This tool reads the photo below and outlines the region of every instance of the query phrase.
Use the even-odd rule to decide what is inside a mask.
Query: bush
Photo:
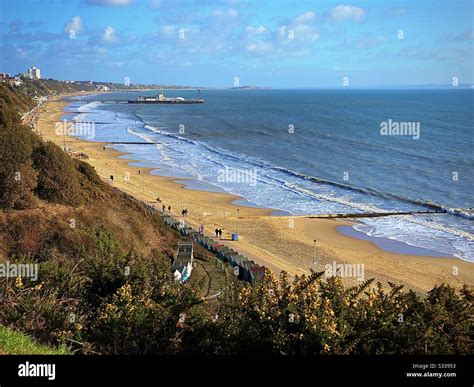
[[[6,86],[0,83],[0,207],[10,209],[23,209],[31,207],[36,204],[35,195],[47,201],[77,206],[83,204],[97,188],[103,189],[104,186],[94,169],[90,165],[78,160],[74,160],[51,142],[45,143],[28,128],[21,124],[18,108],[30,108],[33,103],[27,96],[12,91]],[[42,85],[41,81],[37,86]]]
[[[33,191],[36,187],[37,181],[37,175],[32,166],[31,155],[32,157],[34,139],[29,130],[20,125],[12,123],[8,123],[8,127],[4,126],[0,127],[0,206],[4,208],[13,209],[19,209],[26,208],[34,204],[34,198]]]
[[[77,160],[74,160],[76,167],[77,171],[81,174],[91,183],[96,186],[100,187],[104,186],[100,178],[93,167],[89,164],[80,160],[75,159]]]
[[[49,201],[76,206],[84,203],[84,194],[80,184],[73,160],[67,155],[57,146],[51,142],[40,144],[35,150],[33,156],[34,162],[34,166],[38,173],[38,184],[36,192],[40,198]]]
[[[244,353],[279,354],[454,354],[472,353],[472,307],[469,298],[473,295],[466,289],[458,294],[451,287],[444,285],[433,289],[425,299],[411,291],[403,292],[401,286],[391,285],[391,290],[386,292],[379,283],[375,288],[369,280],[357,287],[345,288],[340,278],[320,279],[322,273],[298,277],[290,285],[284,272],[279,280],[268,274],[261,283],[253,287],[246,286],[229,292],[219,317],[210,330],[212,337],[207,336],[202,342],[206,353],[240,354]]]
[[[86,231],[93,245],[86,257],[76,262],[70,260],[62,261],[50,260],[41,263],[38,283],[27,280],[3,279],[0,283],[0,324],[13,325],[18,329],[32,335],[42,342],[51,345],[57,345],[58,341],[70,345],[84,353],[175,353],[181,351],[185,342],[189,323],[199,320],[202,313],[193,313],[193,309],[201,302],[192,289],[182,286],[173,279],[169,262],[162,256],[143,257],[133,252],[126,254],[120,247],[113,234],[104,229]],[[184,312],[188,316],[185,323],[178,322]]]

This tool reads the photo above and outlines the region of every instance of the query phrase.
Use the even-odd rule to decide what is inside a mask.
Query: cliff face
[[[116,236],[118,243],[127,251],[132,250],[148,255],[153,251],[159,251],[168,257],[172,251],[171,246],[176,243],[177,237],[163,225],[160,217],[149,214],[144,206],[131,198],[103,183],[92,167],[82,161],[72,158],[51,142],[46,143],[21,123],[20,113],[34,105],[33,101],[27,96],[0,83],[0,210],[0,238],[4,241],[0,247],[0,254],[5,258],[13,255],[24,256],[35,259],[46,250],[50,251],[50,257],[73,255],[81,244],[81,238],[88,239],[84,230],[108,229]]]
[[[20,114],[34,106],[34,102],[26,95],[5,85],[0,85],[0,264],[30,264],[39,266],[38,279],[1,276],[0,281],[0,324],[28,333],[44,343],[56,345],[59,341],[68,345],[67,340],[87,332],[81,351],[109,352],[109,342],[105,334],[98,339],[101,328],[92,328],[98,313],[109,303],[123,286],[133,283],[133,291],[141,293],[148,289],[147,300],[153,308],[165,310],[182,302],[192,304],[195,297],[193,289],[182,289],[174,282],[171,272],[171,258],[179,237],[165,226],[160,216],[150,213],[143,204],[102,182],[94,169],[84,162],[72,158],[51,142],[46,143],[21,123]],[[163,286],[169,290],[161,293],[174,292],[179,299],[169,298],[164,306],[155,296]],[[174,323],[186,307],[168,312]],[[92,338],[94,334],[94,345],[87,344]],[[140,352],[140,347],[129,350]]]

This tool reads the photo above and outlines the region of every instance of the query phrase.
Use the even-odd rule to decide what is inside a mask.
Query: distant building
[[[19,76],[15,76],[11,82],[12,85],[16,87],[17,87],[21,86],[23,82],[21,78]]]
[[[9,73],[0,73],[0,82],[8,83],[9,84],[16,87],[21,86],[21,85],[23,82],[21,78],[17,75],[18,76],[11,76],[11,74]]]
[[[41,79],[41,76],[40,69],[33,66],[28,69],[28,77],[32,79]]]
[[[96,85],[96,89],[100,91],[108,91],[109,89],[110,88],[104,85]]]

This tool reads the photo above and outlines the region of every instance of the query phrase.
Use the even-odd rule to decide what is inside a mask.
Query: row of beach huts
[[[168,226],[178,231],[180,235],[189,239],[189,241],[180,241],[178,244],[178,249],[176,258],[173,264],[173,271],[175,278],[181,282],[187,281],[191,275],[193,264],[193,242],[197,243],[203,247],[217,255],[218,259],[232,267],[234,274],[238,279],[252,284],[262,278],[265,272],[265,267],[258,264],[221,243],[196,231],[191,227],[187,226],[182,220],[178,220],[168,214],[163,213],[161,215]]]

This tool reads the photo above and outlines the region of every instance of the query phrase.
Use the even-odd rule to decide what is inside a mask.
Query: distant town
[[[221,89],[238,90],[266,90],[270,87],[253,86],[253,85],[236,86],[224,88],[178,85],[168,85],[148,83],[140,83],[134,84],[130,82],[129,78],[125,78],[123,83],[105,82],[101,82],[89,80],[57,80],[50,78],[42,78],[41,68],[34,66],[28,68],[25,73],[18,73],[15,75],[5,72],[0,72],[0,82],[8,84],[13,87],[19,87],[24,88],[26,93],[35,97],[38,86],[50,91],[45,94],[57,95],[57,90],[63,86],[63,92],[89,92],[93,91],[104,92],[122,90],[127,90],[131,91],[135,90],[180,89],[180,90],[187,89],[196,90],[200,89],[205,90]]]
[[[103,82],[98,82],[90,80],[68,80],[60,81],[50,78],[42,78],[41,71],[38,67],[33,66],[28,68],[25,73],[19,73],[15,75],[5,72],[0,72],[0,82],[9,84],[14,87],[21,87],[30,81],[37,81],[41,80],[47,89],[48,85],[48,82],[59,82],[68,85],[73,86],[74,90],[83,92],[97,90],[95,91],[105,92],[113,90],[132,90],[155,89],[201,89],[204,87],[199,87],[176,85],[143,84],[132,84],[126,77],[123,83]]]

